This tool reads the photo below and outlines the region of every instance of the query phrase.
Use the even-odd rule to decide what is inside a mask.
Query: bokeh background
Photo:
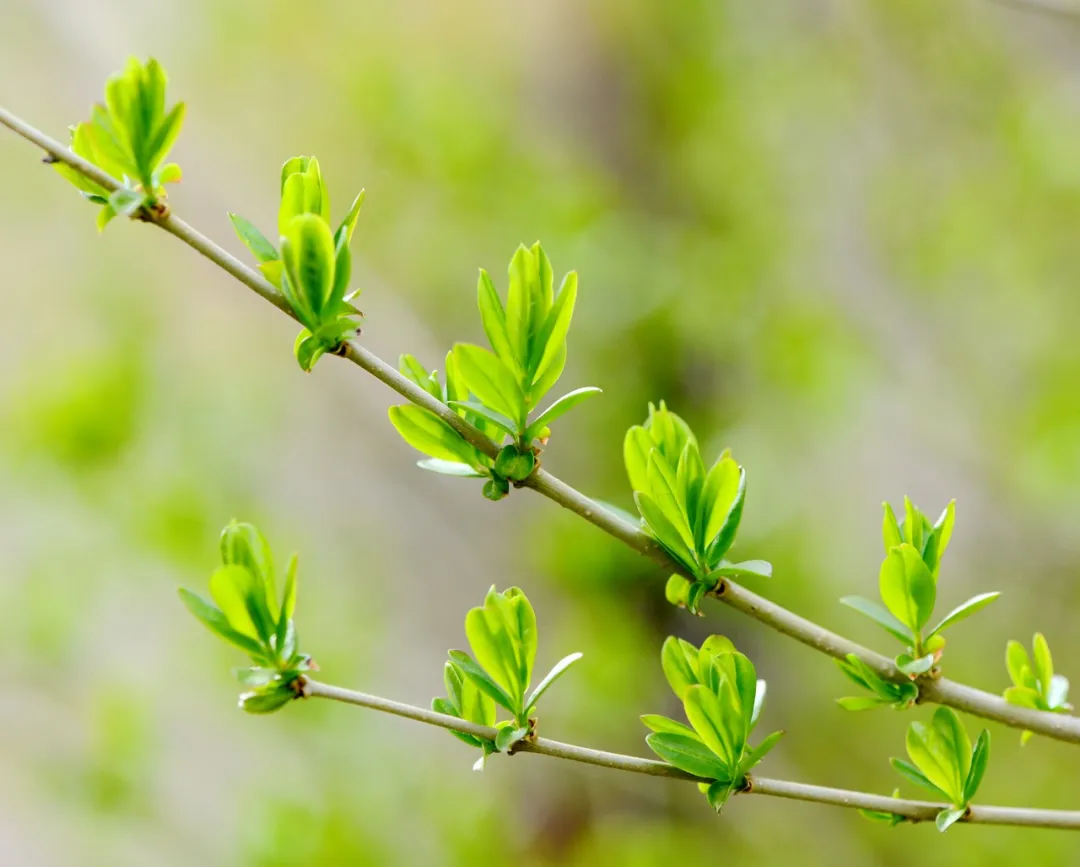
[[[593,495],[630,506],[621,458],[622,433],[661,397],[693,423],[708,455],[732,445],[751,486],[737,553],[772,560],[776,577],[752,588],[843,633],[892,652],[884,635],[836,602],[845,593],[873,594],[880,557],[880,502],[909,494],[934,515],[956,496],[959,520],[940,583],[942,610],[981,590],[1004,590],[1005,599],[951,633],[948,673],[994,693],[1005,687],[1004,642],[1046,632],[1062,672],[1079,676],[1080,552],[1080,21],[982,0],[727,2],[420,0],[396,3],[263,0],[0,0],[0,102],[57,137],[84,115],[128,54],[159,57],[190,114],[174,155],[186,171],[173,208],[238,255],[227,209],[273,227],[280,163],[299,152],[319,155],[339,214],[361,185],[369,192],[355,240],[368,346],[390,360],[406,350],[435,366],[454,340],[483,338],[474,302],[477,266],[502,276],[516,244],[542,239],[559,273],[577,268],[582,285],[564,385],[606,389],[559,425],[544,464]],[[330,681],[424,705],[440,688],[445,649],[463,645],[462,617],[492,583],[523,585],[539,608],[542,668],[574,649],[587,657],[545,702],[546,735],[646,755],[640,712],[676,712],[657,660],[663,636],[730,635],[771,683],[763,727],[789,732],[766,766],[768,775],[889,793],[911,713],[844,714],[832,700],[850,690],[831,662],[718,605],[699,621],[662,601],[663,574],[581,521],[525,491],[493,505],[469,482],[422,473],[385,418],[393,393],[333,358],[305,377],[290,356],[295,325],[163,232],[117,222],[99,237],[90,208],[12,134],[0,139],[0,863],[14,867],[165,865],[536,865],[801,864],[947,865],[1080,864],[1079,838],[1062,831],[876,826],[847,811],[761,798],[737,798],[718,820],[693,787],[524,756],[470,772],[475,755],[444,732],[341,705],[298,704],[266,719],[239,713],[229,669],[242,661],[183,611],[176,586],[205,587],[221,526],[234,516],[259,523],[280,554],[301,550],[300,634]],[[1079,807],[1080,751],[992,725],[993,755],[981,799],[1016,806]]]

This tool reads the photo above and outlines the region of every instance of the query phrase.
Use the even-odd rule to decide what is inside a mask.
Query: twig
[[[951,806],[946,804],[893,798],[873,794],[754,776],[741,793],[763,795],[811,802],[847,808],[864,809],[900,815],[912,823],[933,821],[939,812]],[[493,740],[496,734],[495,729],[422,708],[367,694],[308,680],[304,687],[304,696],[330,699]],[[515,752],[528,752],[623,771],[699,783],[703,780],[662,762],[587,748],[542,738],[519,743]],[[973,806],[961,821],[972,823],[1067,829],[1080,829],[1080,812],[989,806]]]
[[[853,653],[883,677],[898,682],[906,679],[890,659],[812,622],[726,579],[714,592],[716,598],[781,633],[836,659]],[[1080,743],[1080,718],[1012,706],[999,697],[943,678],[920,681],[920,701],[942,704],[1019,729],[1028,730],[1065,742]],[[542,468],[523,483],[662,566],[666,571],[693,577],[644,531],[630,524]],[[437,415],[487,456],[495,456],[500,447],[444,403],[436,399],[353,339],[344,344],[340,354],[393,389],[407,400]],[[282,294],[267,280],[173,214],[149,220],[180,239],[291,317],[296,318]],[[62,161],[109,190],[119,189],[121,183],[0,106],[0,123],[47,152],[50,161]]]

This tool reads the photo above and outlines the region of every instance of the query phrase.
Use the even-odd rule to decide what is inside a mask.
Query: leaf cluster
[[[185,114],[185,103],[178,103],[166,112],[165,96],[167,77],[159,63],[152,58],[143,63],[134,57],[129,59],[123,70],[110,77],[106,84],[104,102],[93,107],[90,119],[71,128],[70,150],[122,182],[124,186],[114,191],[108,190],[62,162],[54,163],[55,169],[78,189],[92,203],[101,206],[97,222],[102,230],[116,215],[133,217],[146,210],[163,212],[164,184],[181,181],[181,170],[177,164],[165,162],[181,128]]]
[[[1031,657],[1020,642],[1013,640],[1008,642],[1006,652],[1006,665],[1013,686],[1005,690],[1003,696],[1007,702],[1016,706],[1057,713],[1068,713],[1074,708],[1068,703],[1069,681],[1065,676],[1054,673],[1053,659],[1045,637],[1040,633],[1034,633]],[[1021,744],[1027,743],[1033,733],[1026,730],[1021,737]]]
[[[715,635],[705,640],[700,648],[673,636],[663,643],[661,658],[664,673],[674,693],[682,702],[689,726],[660,715],[644,715],[641,720],[653,731],[646,738],[649,747],[664,761],[703,780],[699,787],[718,813],[732,793],[745,786],[747,775],[778,742],[784,732],[773,732],[753,749],[748,742],[764,702],[766,682],[757,679],[754,666],[746,656],[738,652],[726,637]]]
[[[976,595],[953,609],[934,626],[927,630],[936,603],[938,579],[941,561],[950,541],[955,520],[955,501],[949,503],[936,523],[931,525],[928,518],[905,496],[905,521],[900,525],[890,505],[884,503],[883,538],[886,555],[879,572],[879,592],[883,604],[858,596],[843,596],[841,603],[863,614],[905,645],[905,650],[895,658],[897,667],[912,678],[927,674],[940,660],[946,643],[943,631],[970,616],[995,600],[1001,594],[993,592]]]
[[[278,215],[279,247],[275,247],[250,221],[234,213],[228,214],[236,233],[257,260],[259,269],[272,284],[279,288],[304,328],[296,340],[294,353],[301,368],[309,372],[321,356],[338,348],[343,341],[357,332],[362,314],[352,302],[360,290],[348,293],[352,270],[350,244],[364,196],[363,190],[356,197],[342,221],[332,230],[329,193],[316,157],[299,156],[286,161],[281,172],[281,197]]]
[[[746,474],[726,450],[707,472],[696,439],[686,422],[661,401],[658,407],[650,403],[648,417],[644,424],[630,427],[624,441],[624,461],[636,504],[644,527],[668,553],[695,576],[693,583],[676,575],[669,580],[667,594],[670,601],[696,612],[701,598],[725,576],[771,576],[771,565],[762,560],[731,563],[725,557],[735,540],[745,502]]]
[[[533,413],[561,375],[565,365],[567,337],[576,301],[578,279],[576,272],[568,273],[555,293],[552,266],[539,242],[530,247],[520,246],[510,262],[507,301],[505,306],[487,272],[481,269],[478,287],[478,301],[483,327],[491,348],[465,343],[456,343],[446,360],[445,383],[410,356],[402,356],[400,371],[503,446],[494,461],[477,452],[456,430],[433,413],[413,406],[394,407],[390,419],[406,442],[432,459],[420,462],[420,467],[449,475],[485,477],[484,495],[497,500],[509,493],[510,484],[524,481],[536,468],[541,447],[549,441],[551,423],[583,401],[601,392],[595,387],[580,388],[563,395],[538,414]]]
[[[949,803],[951,807],[943,810],[937,815],[936,823],[939,830],[944,831],[964,816],[981,783],[988,763],[990,743],[989,732],[984,729],[973,747],[965,729],[956,713],[949,707],[938,707],[929,726],[917,721],[911,723],[906,736],[906,748],[910,761],[897,758],[890,759],[892,766],[903,777]]]
[[[515,586],[499,593],[492,585],[482,606],[471,609],[465,618],[465,630],[472,654],[452,649],[444,669],[444,684],[448,695],[433,699],[432,708],[436,711],[497,729],[496,738],[488,740],[464,733],[453,733],[462,741],[483,750],[483,754],[474,767],[482,770],[487,756],[495,752],[511,752],[514,746],[524,739],[534,735],[536,710],[540,699],[556,680],[581,658],[581,653],[571,654],[561,659],[534,688],[530,689],[537,648],[537,630],[534,610],[523,592]],[[512,719],[496,722],[496,707],[509,711]]]
[[[268,541],[253,525],[233,521],[222,532],[220,548],[222,565],[212,574],[209,584],[210,600],[183,588],[178,591],[181,599],[193,615],[216,635],[248,654],[253,666],[235,670],[238,681],[251,690],[240,695],[240,707],[251,713],[270,713],[297,697],[303,673],[315,668],[310,658],[298,650],[294,615],[297,591],[297,556],[293,554],[286,568],[282,593],[278,598],[273,557]]]

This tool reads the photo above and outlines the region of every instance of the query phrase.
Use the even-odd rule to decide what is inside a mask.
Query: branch
[[[836,659],[854,653],[882,677],[899,683],[908,679],[890,659],[818,625],[726,579],[712,593],[719,600],[779,632]],[[1016,728],[1029,730],[1057,740],[1080,744],[1080,718],[1013,706],[997,696],[943,678],[920,681],[920,701],[942,704]],[[532,488],[662,566],[668,572],[693,577],[648,535],[541,468],[520,485]],[[355,340],[344,342],[339,353],[411,402],[435,414],[485,454],[494,458],[500,447],[445,404],[430,395]],[[266,279],[180,219],[169,214],[149,220],[193,248],[295,320],[286,298]],[[44,150],[52,161],[62,161],[112,192],[122,186],[120,182],[0,106],[0,123]]]
[[[900,815],[912,823],[933,821],[941,810],[951,808],[946,804],[893,798],[872,794],[752,776],[742,794],[755,794]],[[495,738],[496,729],[411,705],[306,679],[303,689],[304,697],[325,698],[374,710],[490,740]],[[662,762],[571,745],[543,738],[519,742],[516,750],[628,772],[700,783],[704,781]],[[1067,829],[1080,829],[1080,812],[989,806],[973,806],[961,821],[972,823]]]

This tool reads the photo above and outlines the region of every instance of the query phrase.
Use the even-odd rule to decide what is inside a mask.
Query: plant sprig
[[[1032,657],[1019,641],[1011,640],[1007,643],[1006,666],[1013,686],[1005,690],[1003,696],[1011,705],[1055,713],[1068,713],[1074,709],[1068,701],[1069,681],[1064,675],[1054,673],[1053,659],[1047,642],[1042,633],[1035,633],[1032,642]],[[1021,733],[1021,745],[1026,744],[1032,735],[1030,730]]]
[[[879,575],[879,589],[883,604],[858,596],[844,596],[840,601],[873,621],[892,636],[905,644],[905,650],[894,659],[898,669],[914,679],[931,671],[941,659],[946,642],[943,631],[992,603],[1000,594],[996,592],[983,593],[969,599],[952,610],[930,629],[926,630],[935,606],[941,560],[951,539],[955,518],[955,501],[949,503],[936,523],[931,525],[928,518],[905,496],[905,521],[900,525],[889,503],[884,504],[883,537],[886,554]]]
[[[700,600],[725,577],[771,577],[772,567],[767,561],[730,562],[725,557],[735,541],[743,510],[746,488],[746,474],[726,450],[707,472],[696,439],[687,423],[661,401],[658,407],[651,403],[645,424],[629,428],[624,441],[624,461],[643,527],[681,564],[695,577],[692,582],[677,574],[670,577],[666,592],[668,600],[697,614]]]
[[[240,695],[240,706],[250,713],[269,713],[277,710],[298,696],[304,673],[316,669],[309,656],[299,651],[296,628],[293,620],[297,594],[297,554],[290,556],[280,601],[277,594],[273,556],[266,538],[251,524],[233,521],[222,532],[220,549],[222,565],[212,575],[209,582],[210,600],[183,588],[178,591],[181,599],[191,613],[211,631],[249,656],[253,666],[235,670],[237,680],[251,690]]]
[[[461,650],[451,650],[444,668],[444,684],[448,695],[433,699],[433,710],[486,726],[494,726],[497,732],[495,738],[489,740],[458,732],[459,739],[484,751],[474,768],[482,770],[487,757],[494,752],[510,753],[524,739],[535,736],[537,706],[542,697],[558,678],[583,656],[575,652],[560,660],[534,689],[530,688],[537,648],[537,632],[535,612],[524,593],[515,586],[499,593],[492,585],[482,606],[471,609],[466,616],[465,630],[473,656]],[[511,713],[511,719],[496,722],[496,706]]]
[[[699,649],[679,638],[669,637],[664,643],[661,654],[663,671],[673,691],[682,702],[690,726],[660,715],[644,715],[641,720],[653,732],[645,738],[650,748],[665,761],[704,780],[698,787],[718,813],[733,793],[746,785],[747,775],[775,746],[784,733],[778,731],[769,735],[755,748],[747,743],[763,706],[766,690],[765,681],[757,679],[754,666],[746,656],[736,651],[730,640],[715,634],[705,640]]]
[[[180,182],[182,175],[180,167],[166,160],[181,129],[185,114],[185,103],[178,103],[166,112],[165,96],[167,77],[160,64],[152,58],[143,63],[132,56],[122,71],[110,77],[106,83],[104,103],[93,106],[91,119],[71,127],[70,151],[122,181],[120,189],[108,190],[64,162],[54,162],[55,169],[78,189],[88,201],[100,206],[97,222],[100,231],[116,216],[136,217],[147,212],[159,217],[165,213],[165,184]]]

